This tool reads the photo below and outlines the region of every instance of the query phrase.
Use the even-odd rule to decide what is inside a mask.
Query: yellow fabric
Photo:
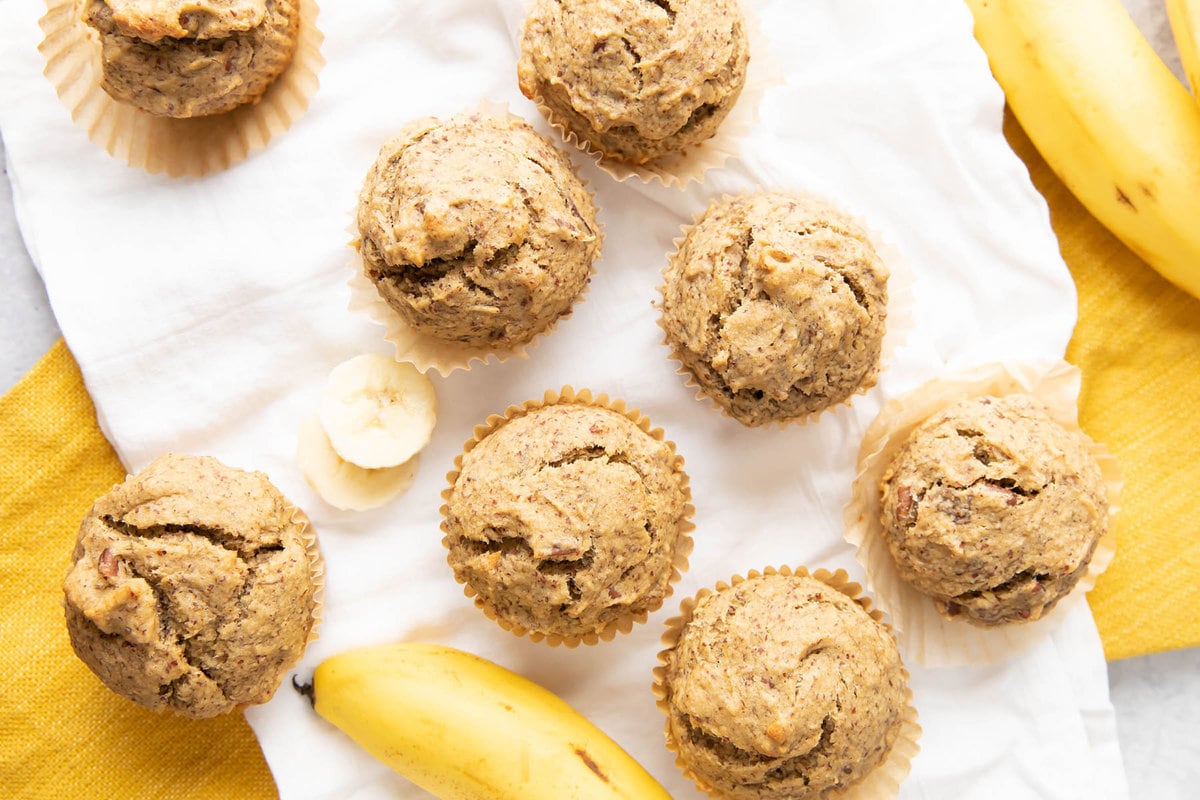
[[[252,731],[238,714],[204,722],[152,714],[108,692],[72,654],[62,619],[60,586],[78,523],[94,498],[125,476],[122,467],[96,425],[94,410],[72,356],[61,341],[0,402],[0,672],[0,781],[4,796],[37,799],[187,797],[253,800],[278,796]],[[1052,222],[1079,290],[1080,318],[1067,358],[1082,368],[1081,425],[1120,459],[1127,479],[1118,524],[1118,555],[1089,597],[1109,659],[1200,644],[1200,537],[1196,509],[1200,470],[1195,448],[1200,439],[1200,303],[1164,282],[1089,216],[1044,164],[1018,126],[1009,119],[1005,131],[1050,205]]]
[[[200,798],[254,800],[278,796],[252,731],[240,714],[198,722],[149,712],[109,692],[72,653],[63,620],[61,584],[80,521],[94,499],[124,477],[124,470],[97,426],[94,409],[73,358],[61,339],[0,402],[0,676],[0,796],[28,800],[73,800],[79,798]]]
[[[1084,209],[1039,156],[1022,129],[1009,117],[1004,128],[1012,146],[1028,165],[1033,182],[1047,200],[1064,259],[1070,268],[1079,293],[1079,319],[1066,356],[1082,370],[1080,425],[1120,460],[1125,480],[1117,523],[1117,555],[1088,597],[1110,661],[1151,652],[1200,645],[1200,518],[1195,511],[1200,500],[1200,335],[1200,301],[1169,284],[1117,240]]]

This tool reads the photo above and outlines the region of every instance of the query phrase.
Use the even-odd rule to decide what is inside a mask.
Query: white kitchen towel
[[[863,577],[840,528],[859,439],[883,401],[943,371],[990,361],[1061,358],[1074,322],[1076,296],[1040,198],[1001,134],[1003,97],[973,39],[966,6],[942,0],[763,0],[752,2],[784,80],[768,90],[740,158],[683,191],[632,181],[618,184],[583,158],[574,158],[596,191],[606,232],[605,249],[585,301],[525,358],[435,377],[441,416],[413,489],[386,508],[360,514],[333,511],[307,487],[293,460],[298,425],[315,410],[321,384],[332,365],[361,351],[391,352],[373,323],[347,311],[347,227],[360,183],[381,143],[413,116],[450,114],[493,100],[550,132],[516,87],[515,66],[523,0],[362,0],[324,3],[318,22],[326,37],[321,87],[304,117],[266,149],[223,173],[185,180],[147,175],[110,158],[74,126],[41,73],[37,0],[0,3],[0,116],[21,230],[111,440],[130,471],[168,450],[214,455],[230,465],[262,471],[312,516],[328,565],[325,624],[297,671],[303,679],[326,656],[354,645],[409,637],[437,640],[482,654],[542,682],[587,714],[638,758],[678,798],[702,797],[673,767],[649,686],[663,623],[683,597],[737,573],[780,563],[844,569]],[[445,475],[475,422],[567,383],[624,398],[662,426],[686,459],[696,506],[695,552],[674,597],[644,627],[593,648],[555,649],[509,635],[477,612],[451,577],[440,542],[438,508]],[[693,397],[663,347],[652,304],[671,239],[714,196],[759,186],[812,190],[843,204],[897,248],[916,276],[913,326],[875,390],[813,424],[781,430],[748,430]],[[911,671],[924,736],[904,798],[1126,797],[1101,648],[1086,604],[1077,602],[1043,622],[1048,635],[1039,645],[1002,665]],[[359,751],[285,684],[268,705],[247,711],[284,799],[418,797],[423,795]]]

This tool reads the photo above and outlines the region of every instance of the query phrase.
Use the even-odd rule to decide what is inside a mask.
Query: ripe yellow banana
[[[975,18],[975,33],[1015,115],[1049,165],[1095,217],[1152,267],[1184,290],[1200,298],[1200,107],[1149,45],[1118,0],[966,0]]]
[[[352,650],[327,659],[316,668],[311,691],[315,710],[396,771],[438,797],[459,800],[670,800],[670,796],[638,763],[605,734],[552,692],[487,660],[459,650],[433,644],[401,643]]]
[[[1180,55],[1186,77],[1193,92],[1200,98],[1200,0],[1166,0],[1165,4],[1172,33]]]

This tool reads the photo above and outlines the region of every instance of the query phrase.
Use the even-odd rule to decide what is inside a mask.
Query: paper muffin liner
[[[291,505],[290,510],[290,520],[300,527],[300,535],[305,547],[313,583],[312,608],[312,623],[305,644],[305,648],[319,637],[319,628],[323,620],[324,606],[325,568],[323,556],[320,550],[317,533],[308,516],[298,507]]]
[[[759,120],[759,108],[768,87],[783,82],[783,73],[770,57],[769,44],[756,13],[740,0],[750,56],[747,65],[746,79],[739,96],[713,137],[682,152],[666,155],[645,164],[632,164],[609,157],[588,142],[579,138],[549,107],[540,93],[531,98],[545,120],[568,143],[585,154],[603,171],[619,183],[635,178],[645,183],[659,182],[665,186],[684,189],[690,181],[701,182],[706,172],[719,167],[740,155],[742,144]],[[519,53],[521,44],[519,37],[517,43]],[[523,36],[523,24],[519,36]]]
[[[473,599],[476,607],[502,628],[519,637],[528,636],[532,641],[573,648],[581,644],[590,645],[612,640],[618,633],[629,633],[635,624],[641,624],[673,594],[674,586],[688,568],[688,560],[694,544],[691,534],[695,527],[692,521],[695,509],[692,503],[689,476],[683,468],[684,459],[677,451],[674,442],[666,439],[662,428],[652,428],[649,418],[620,399],[611,399],[604,393],[595,395],[588,389],[575,390],[568,385],[559,390],[547,390],[542,398],[508,406],[503,413],[490,415],[485,422],[474,427],[472,437],[464,443],[462,452],[455,458],[454,469],[447,473],[447,487],[441,493],[444,502],[440,509],[442,518],[443,544],[449,551],[451,534],[447,522],[453,489],[461,472],[463,457],[488,436],[509,422],[542,407],[563,404],[584,405],[607,409],[626,417],[652,438],[667,445],[673,455],[673,462],[681,477],[681,485],[685,502],[679,523],[671,573],[663,597],[637,612],[632,611],[608,623],[602,630],[578,636],[566,636],[533,631],[501,617],[493,606],[469,585],[455,577],[464,587],[464,595]]]
[[[779,188],[759,189],[741,196],[763,193],[781,193],[811,200],[830,206],[848,216],[864,229],[870,243],[889,274],[887,285],[888,295],[884,335],[882,339],[878,371],[874,378],[865,381],[845,400],[814,412],[794,418],[768,421],[756,427],[785,429],[792,425],[803,426],[827,414],[833,416],[852,406],[856,397],[863,396],[876,386],[895,353],[906,342],[914,322],[916,274],[899,249],[878,231],[866,225],[862,218],[845,210],[841,204],[817,193]],[[670,352],[667,358],[677,364],[676,373],[683,377],[685,387],[692,390],[695,400],[713,407],[725,417],[743,424],[723,405],[710,396],[685,364],[681,350],[672,343],[665,327],[662,310],[666,289],[665,281],[658,286],[658,298],[653,302],[660,311],[656,323],[663,333],[662,343]],[[663,256],[666,264],[678,252],[690,230],[701,221],[712,205],[732,199],[732,195],[724,194],[694,215],[691,222],[681,225],[680,234],[672,242],[672,250]],[[665,277],[667,267],[660,273]]]
[[[863,594],[860,584],[850,581],[847,571],[839,569],[835,572],[819,569],[811,572],[804,566],[790,567],[785,565],[777,568],[768,566],[761,571],[751,570],[744,576],[738,575],[717,583],[714,589],[703,588],[695,596],[682,600],[679,615],[666,620],[661,642],[663,648],[658,654],[659,665],[654,668],[652,687],[657,706],[666,717],[665,732],[667,750],[674,754],[676,767],[702,791],[715,800],[721,800],[726,796],[693,773],[681,754],[671,731],[669,691],[666,674],[670,656],[693,617],[696,607],[708,596],[729,590],[747,580],[773,575],[811,577],[852,599],[883,627],[894,635],[893,627],[885,622],[883,611],[872,607],[872,600]],[[900,786],[911,771],[911,763],[919,751],[919,740],[921,731],[910,685],[910,672],[901,663],[901,672],[905,682],[905,707],[900,715],[898,736],[886,758],[858,782],[831,796],[843,800],[890,800],[898,794]]]
[[[101,48],[99,34],[80,20],[81,0],[46,0],[47,11],[39,23],[45,37],[38,47],[46,62],[44,73],[71,114],[72,120],[86,131],[90,139],[114,157],[151,173],[195,177],[229,168],[287,130],[305,111],[319,84],[317,75],[325,61],[319,50],[324,37],[316,26],[318,8],[314,0],[301,0],[299,33],[291,63],[256,103],[245,104],[225,114],[182,119],[155,116],[113,99],[101,87]]]
[[[856,548],[856,558],[866,571],[867,584],[893,621],[900,643],[916,663],[933,667],[1002,661],[1018,654],[1050,634],[1066,615],[1066,609],[1082,600],[1111,561],[1117,548],[1114,518],[1118,510],[1122,480],[1117,461],[1104,447],[1088,438],[1089,450],[1099,465],[1107,489],[1109,505],[1107,530],[1095,547],[1086,573],[1069,594],[1063,597],[1043,619],[982,629],[961,620],[946,619],[936,611],[932,599],[909,585],[901,578],[885,539],[880,520],[880,486],[886,470],[911,433],[923,421],[956,401],[987,394],[1002,396],[1025,392],[1047,406],[1051,418],[1068,430],[1084,435],[1077,422],[1077,401],[1080,385],[1080,371],[1062,360],[1045,363],[995,363],[939,378],[887,403],[869,427],[861,444],[851,497],[844,510],[845,539]]]
[[[595,261],[603,256],[604,225],[600,218],[596,219],[596,234],[599,240],[599,253],[589,266],[588,278],[566,311],[526,341],[504,348],[471,345],[450,341],[425,334],[410,326],[382,297],[364,271],[356,208],[351,213],[347,231],[351,237],[349,245],[356,253],[346,264],[351,274],[347,282],[350,291],[349,308],[351,312],[364,314],[373,322],[384,328],[384,339],[393,345],[396,360],[413,364],[422,373],[434,368],[443,378],[458,369],[469,370],[476,362],[485,365],[491,360],[501,363],[511,358],[528,358],[528,352],[543,337],[554,331],[557,325],[571,316],[576,306],[584,301],[595,274]],[[510,112],[507,105],[484,99],[475,108],[466,112],[516,120],[528,124],[527,120]],[[590,183],[579,175],[572,164],[573,172],[591,198],[599,213],[600,207]]]

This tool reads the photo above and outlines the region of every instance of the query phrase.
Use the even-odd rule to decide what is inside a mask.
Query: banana
[[[1172,33],[1180,55],[1186,77],[1193,93],[1200,96],[1200,2],[1196,0],[1166,0],[1165,4]]]
[[[398,643],[350,650],[323,661],[315,670],[310,694],[316,711],[393,769],[437,797],[456,800],[670,800],[670,795],[630,756],[600,730],[552,692],[492,662],[463,651],[434,644]]]
[[[362,468],[342,459],[333,448],[318,418],[312,417],[301,426],[296,455],[296,460],[307,482],[325,501],[336,508],[344,510],[364,511],[381,506],[409,488],[414,481],[419,457],[415,455],[402,464],[394,467],[375,469]]]
[[[321,398],[319,413],[320,422],[335,451],[342,459],[360,467],[371,469],[394,467],[406,462],[429,442],[436,420],[436,398],[431,381],[413,366],[379,354],[362,354],[337,365],[330,373]]]
[[[975,33],[1018,120],[1049,165],[1091,213],[1148,264],[1184,290],[1200,298],[1200,107],[1149,45],[1118,0],[966,0],[975,18]]]

